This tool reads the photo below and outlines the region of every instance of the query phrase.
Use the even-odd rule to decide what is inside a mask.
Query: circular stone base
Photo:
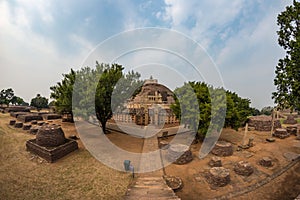
[[[220,156],[231,156],[233,153],[233,148],[231,143],[223,141],[218,141],[215,145],[216,146],[212,149],[212,153],[215,155]]]
[[[209,183],[214,186],[221,187],[226,186],[230,181],[230,176],[229,169],[227,169],[223,167],[214,167],[209,170],[209,171],[206,178],[207,178],[208,183]]]
[[[236,174],[244,176],[250,176],[254,171],[252,166],[249,162],[245,161],[241,161],[235,164],[237,165],[234,166],[234,170]]]
[[[183,183],[180,177],[167,175],[163,177],[166,182],[166,183],[172,190],[177,191],[182,188],[183,184]]]

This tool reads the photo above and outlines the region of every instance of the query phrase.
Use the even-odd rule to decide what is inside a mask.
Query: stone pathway
[[[125,196],[124,195],[124,200],[137,200],[135,199],[144,200],[144,199],[151,200],[149,199],[158,200],[170,200],[172,199],[177,200],[181,200],[176,195],[172,189],[168,186],[163,178],[163,170],[162,163],[160,155],[160,151],[158,147],[157,137],[156,136],[147,138],[144,140],[143,150],[143,154],[141,158],[140,163],[139,169],[148,172],[139,174],[134,184],[130,187],[128,189]],[[151,171],[154,169],[158,169],[159,170]]]

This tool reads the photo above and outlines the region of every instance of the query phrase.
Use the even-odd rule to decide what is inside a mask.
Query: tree
[[[67,74],[63,74],[63,79],[62,81],[57,83],[57,85],[49,87],[51,91],[50,98],[54,99],[53,105],[54,103],[57,112],[61,114],[66,113],[72,114],[72,102],[73,86],[75,82],[76,72],[72,69],[71,68],[71,72]]]
[[[11,100],[11,104],[15,105],[24,106],[28,106],[29,104],[22,99],[22,98],[17,96],[13,96],[13,98]]]
[[[124,67],[118,64],[105,64],[96,62],[96,66],[93,70],[89,67],[84,67],[77,71],[71,70],[70,74],[64,74],[63,80],[56,85],[51,87],[51,98],[55,99],[54,105],[59,112],[68,112],[74,114],[74,116],[83,118],[83,119],[88,120],[90,116],[95,116],[100,122],[104,133],[106,133],[106,123],[112,116],[116,110],[122,108],[123,104],[133,95],[136,94],[136,89],[139,89],[143,82],[139,80],[140,74],[133,72],[133,71],[123,74]]]
[[[274,112],[273,111],[274,108],[270,106],[266,106],[268,107],[263,107],[260,113],[266,115],[270,115]]]
[[[281,47],[286,51],[286,56],[282,59],[280,59],[276,68],[275,72],[276,76],[274,81],[277,91],[272,93],[272,97],[275,101],[279,108],[290,108],[292,112],[293,109],[300,110],[300,27],[299,29],[300,21],[300,2],[294,0],[292,5],[286,7],[286,10],[280,13],[277,18],[277,23],[279,27],[279,31],[277,31],[278,36],[278,42]]]
[[[14,92],[12,88],[7,88],[9,89],[2,89],[0,93],[0,104],[4,104],[8,106],[9,106],[9,102],[10,104],[14,96]]]
[[[31,100],[30,106],[36,107],[39,112],[42,108],[48,108],[48,99],[44,97],[43,98],[40,94],[36,94],[38,95],[34,98],[32,99]]]
[[[233,128],[237,130],[239,127],[243,126],[247,119],[247,117],[256,113],[257,113],[257,109],[251,108],[249,99],[244,99],[240,97],[234,92],[226,91],[222,88],[214,88],[210,86],[205,83],[197,82],[190,82],[185,84],[181,87],[175,89],[175,104],[171,104],[171,108],[176,116],[176,117],[180,119],[182,123],[186,123],[190,125],[192,129],[197,131],[199,138],[203,137],[207,132],[209,127],[211,126],[213,130],[220,130],[223,126],[223,116],[225,116],[225,120],[224,127],[229,127]],[[195,100],[194,95],[196,95],[197,103]],[[191,86],[192,90],[190,88]]]

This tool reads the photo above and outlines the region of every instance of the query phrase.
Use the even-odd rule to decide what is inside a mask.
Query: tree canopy
[[[21,97],[15,96],[14,92],[12,88],[7,88],[9,89],[2,89],[0,93],[0,104],[4,104],[8,106],[9,104],[16,105],[24,106],[28,106],[29,104],[24,101]]]
[[[202,136],[206,134],[210,125],[213,125],[215,130],[219,130],[224,126],[220,127],[223,113],[225,117],[224,127],[230,127],[236,129],[242,126],[246,121],[248,116],[255,114],[258,111],[255,109],[250,107],[250,100],[239,97],[236,93],[230,91],[226,91],[222,88],[214,88],[202,82],[190,82],[185,84],[181,87],[175,89],[175,104],[171,105],[171,108],[175,114],[181,121],[182,123],[186,123],[191,124],[192,128],[196,129],[199,136]],[[214,98],[214,105],[215,109],[212,109],[212,98]],[[217,98],[223,98],[222,94],[226,94],[226,100]],[[193,95],[196,95],[197,102],[194,101]],[[188,89],[190,86],[194,90],[192,91]],[[181,113],[183,112],[187,112],[190,114]],[[200,116],[196,116],[198,112]],[[214,124],[210,124],[213,120]]]
[[[8,106],[11,102],[14,96],[14,92],[12,88],[7,88],[9,89],[2,89],[0,93],[0,104],[4,104]]]
[[[48,108],[48,99],[46,97],[42,97],[40,94],[36,94],[38,95],[32,99],[31,100],[30,106],[37,107],[35,108],[39,111],[43,108]]]
[[[106,133],[106,124],[116,110],[122,107],[126,100],[136,93],[136,90],[141,88],[142,81],[139,80],[141,74],[131,71],[127,73],[123,73],[124,67],[118,64],[105,64],[96,62],[96,66],[93,70],[89,67],[84,67],[77,71],[71,70],[70,74],[64,74],[63,81],[50,88],[52,91],[51,98],[55,99],[54,105],[56,106],[57,110],[72,113],[77,116],[87,119],[92,116],[96,116],[100,122],[104,133]]]
[[[292,5],[286,7],[286,10],[280,13],[277,18],[277,23],[280,29],[277,31],[278,37],[278,42],[281,47],[286,51],[286,56],[279,60],[278,64],[275,71],[276,76],[274,81],[277,91],[272,93],[272,97],[275,101],[279,108],[290,108],[291,110],[295,109],[300,110],[300,27],[299,29],[300,21],[300,2],[294,0]]]

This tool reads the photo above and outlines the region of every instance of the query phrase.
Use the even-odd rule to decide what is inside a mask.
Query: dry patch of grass
[[[95,159],[82,147],[78,150],[70,154],[54,163],[48,163],[25,150],[25,141],[35,137],[24,131],[10,127],[8,124],[10,118],[8,114],[0,114],[0,199],[50,199],[121,199],[125,192],[127,187],[131,180],[131,174],[117,171],[110,168],[104,165]]]

